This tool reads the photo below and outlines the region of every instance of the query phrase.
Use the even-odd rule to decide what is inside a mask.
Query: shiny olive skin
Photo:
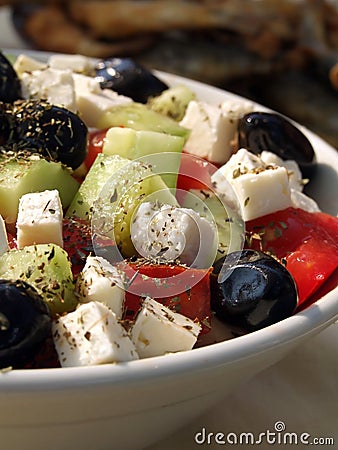
[[[47,159],[54,161],[59,161],[71,168],[75,169],[81,165],[87,154],[87,145],[88,131],[87,127],[80,117],[65,108],[50,104],[44,101],[27,100],[15,102],[11,115],[11,120],[13,129],[6,146],[10,148],[13,143],[18,150],[26,150],[32,152],[38,153]]]
[[[17,100],[21,98],[21,84],[17,75],[17,74],[9,60],[6,58],[2,52],[0,52],[0,101],[7,103],[12,103]]]
[[[117,92],[118,94],[127,96],[131,98],[136,102],[143,103],[147,103],[148,98],[156,96],[168,88],[168,86],[143,66],[130,58],[110,58],[98,62],[95,67],[96,79],[100,84],[102,89],[110,89]]]
[[[51,333],[51,327],[52,321],[48,306],[34,288],[25,282],[17,280],[8,280],[0,279],[0,368],[12,367],[15,368],[22,368],[36,353]]]
[[[253,153],[258,154],[265,150],[275,153],[284,160],[295,160],[299,165],[303,175],[308,176],[313,172],[316,166],[316,160],[313,148],[307,137],[295,126],[288,120],[279,114],[264,112],[251,112],[242,117],[238,123],[238,144],[239,148],[245,148]]]
[[[238,327],[247,332],[255,331],[280,321],[292,315],[297,305],[298,298],[296,285],[291,275],[284,266],[271,256],[255,250],[244,250],[231,253],[216,262],[211,275],[211,308],[221,320]]]

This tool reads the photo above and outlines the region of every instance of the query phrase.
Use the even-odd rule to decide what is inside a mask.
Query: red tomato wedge
[[[247,229],[249,247],[272,253],[285,263],[287,268],[295,279],[298,290],[300,306],[311,298],[329,279],[332,286],[338,285],[338,275],[335,281],[330,277],[337,273],[338,261],[338,219],[325,213],[311,213],[295,208],[287,208],[287,209],[256,219],[247,223]]]
[[[217,170],[217,167],[212,165],[212,164],[201,158],[192,154],[182,152],[181,161],[178,177],[177,186],[178,189],[188,190],[189,189],[206,189],[212,187],[211,179],[211,175]]]
[[[99,130],[97,131],[93,131],[89,133],[88,139],[87,154],[86,158],[84,162],[87,169],[88,170],[89,170],[96,158],[98,154],[102,152],[104,141],[105,135],[106,137],[107,130]]]
[[[300,245],[296,250],[286,257],[286,266],[295,279],[297,285],[300,305],[312,296],[324,283],[328,281],[338,266],[338,247],[333,248],[327,240],[321,240],[314,237],[312,237]]]
[[[217,167],[205,160],[195,155],[183,152],[181,156],[181,159],[179,171],[177,179],[177,185],[176,196],[180,204],[183,203],[186,192],[190,190],[205,190],[212,189],[211,175],[217,170]]]
[[[298,312],[315,302],[334,289],[338,286],[338,267],[331,275],[325,283],[320,286],[308,300],[307,300],[299,306],[296,312]]]
[[[198,320],[201,324],[204,333],[210,330],[210,326],[209,322],[211,317],[210,302],[210,275],[211,269],[206,270],[189,268],[183,266],[162,264],[148,264],[128,263],[129,269],[132,274],[132,282],[129,289],[126,292],[126,319],[134,319],[141,305],[142,299],[149,296],[160,302],[171,309],[184,315],[193,320]],[[128,274],[128,269],[124,271]]]

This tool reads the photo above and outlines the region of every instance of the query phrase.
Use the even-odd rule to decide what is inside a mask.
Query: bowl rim
[[[338,286],[311,305],[292,316],[260,330],[232,339],[183,352],[122,363],[80,367],[37,369],[3,370],[0,374],[0,392],[13,392],[40,391],[64,389],[81,389],[85,386],[92,385],[103,385],[122,384],[127,385],[144,383],[156,378],[182,375],[201,371],[210,370],[254,356],[297,340],[301,341],[305,336],[314,334],[334,322],[338,317]],[[187,83],[194,88],[201,89],[226,96],[243,100],[245,98],[213,86],[197,81],[165,72],[156,70],[155,73],[163,77],[165,81]],[[297,124],[308,136],[311,140],[324,149],[324,153],[338,163],[338,152],[321,138],[302,125]],[[52,53],[47,52],[33,51],[27,49],[3,49],[4,54],[16,54],[25,53],[33,57],[44,58]],[[270,109],[256,103],[255,105],[271,111]]]
[[[338,286],[323,297],[302,311],[288,318],[260,330],[232,339],[183,352],[127,362],[94,366],[41,369],[27,369],[4,372],[0,375],[0,391],[10,392],[39,391],[65,389],[78,390],[95,382],[95,385],[129,385],[147,383],[155,379],[189,374],[207,370],[212,371],[218,367],[239,362],[244,359],[256,356],[267,351],[281,347],[295,340],[301,340],[308,335],[312,335],[327,327],[338,318]]]

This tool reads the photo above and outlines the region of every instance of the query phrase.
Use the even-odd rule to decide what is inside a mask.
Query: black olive
[[[35,355],[51,332],[51,318],[48,306],[34,288],[25,282],[17,280],[6,280],[0,279],[0,368],[5,368],[10,366],[14,368],[21,368]]]
[[[13,120],[11,113],[12,109],[11,105],[5,104],[7,103],[0,102],[0,146],[4,146],[8,140],[10,136],[11,131],[13,128]]]
[[[282,320],[293,314],[297,305],[298,298],[297,289],[293,278],[286,268],[273,257],[261,252],[253,250],[244,250],[231,253],[216,262],[211,275],[211,307],[219,318],[230,324],[237,326],[246,331],[254,331]]]
[[[0,101],[7,103],[11,103],[21,98],[21,84],[16,72],[13,67],[9,60],[0,51]]]
[[[297,161],[304,176],[310,176],[316,166],[316,160],[313,148],[309,140],[300,130],[284,117],[276,113],[260,112],[253,112],[247,114],[240,119],[238,123],[238,144],[239,148],[245,148],[253,153],[258,154],[265,150],[275,153],[284,160],[291,159]]]
[[[151,72],[131,58],[111,58],[97,62],[95,67],[96,77],[100,84],[102,89],[110,89],[118,93],[132,98],[135,102],[146,103],[149,98],[156,96],[168,88],[168,86]]]
[[[15,102],[12,113],[15,119],[15,128],[11,136],[11,140],[7,141],[7,147],[14,143],[19,150],[25,150],[39,153],[44,157],[53,161],[59,161],[73,169],[79,167],[86,157],[87,151],[87,141],[88,131],[87,127],[80,117],[65,108],[50,104],[44,101],[37,101],[29,100]]]

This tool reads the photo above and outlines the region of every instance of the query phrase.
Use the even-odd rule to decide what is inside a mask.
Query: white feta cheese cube
[[[158,302],[148,297],[144,301],[141,309],[132,328],[131,335],[136,347],[138,353],[141,358],[163,355],[169,353],[183,351],[192,349],[196,342],[199,334],[201,330],[201,326],[183,315],[172,311]]]
[[[5,252],[9,250],[9,248],[7,234],[5,223],[5,222],[2,216],[0,214],[0,256],[4,254]]]
[[[77,109],[72,70],[60,70],[49,68],[41,70],[35,70],[31,72],[26,72],[22,74],[21,81],[23,97],[27,99],[46,99],[49,103],[66,108],[73,112],[77,112]]]
[[[230,181],[233,179],[238,177],[239,175],[256,169],[266,167],[259,156],[254,154],[243,148],[241,148],[234,154],[231,157],[217,172],[221,173],[226,179]]]
[[[24,72],[30,72],[47,68],[47,64],[37,60],[29,56],[24,54],[20,54],[16,59],[13,65],[14,68],[18,76],[21,77]]]
[[[233,152],[233,141],[235,136],[238,119],[248,112],[253,111],[253,103],[248,101],[246,102],[226,101],[218,106],[216,106],[203,102],[193,100],[189,102],[185,115],[179,124],[191,130],[190,135],[185,145],[185,151],[207,159],[211,162],[223,164],[228,160]]]
[[[108,89],[102,89],[101,92],[105,97],[109,98],[114,101],[114,105],[121,105],[128,104],[133,102],[133,99],[130,97],[120,94],[117,93],[117,92],[107,88]]]
[[[281,167],[285,167],[288,172],[290,188],[301,192],[303,190],[305,183],[302,177],[301,171],[296,161],[292,160],[284,160],[277,155],[271,152],[267,151],[263,151],[260,155],[261,160],[267,165],[273,164]]]
[[[248,100],[238,99],[229,99],[222,102],[220,106],[224,120],[224,124],[226,127],[226,133],[227,137],[225,142],[228,142],[228,145],[232,147],[233,145],[233,141],[236,135],[237,131],[238,122],[242,117],[251,112],[254,111],[254,103]]]
[[[52,54],[48,59],[48,64],[51,68],[56,69],[62,70],[69,69],[72,71],[77,73],[90,74],[93,72],[95,63],[93,59],[79,54],[66,55],[62,54]]]
[[[131,103],[133,99],[119,94],[109,89],[101,89],[99,81],[92,77],[79,74],[73,74],[75,94],[79,114],[88,127],[93,127],[95,128],[101,116],[115,106]]]
[[[63,245],[62,227],[63,213],[61,201],[57,190],[48,190],[41,192],[31,193],[25,194],[20,198],[19,205],[17,223],[17,241],[18,249],[28,245],[48,243],[53,243],[62,247]]]
[[[136,249],[143,257],[150,258],[157,258],[169,261],[173,261],[177,259],[182,263],[194,268],[205,268],[211,266],[216,256],[218,243],[216,225],[200,215],[192,209],[172,206],[149,202],[145,202],[140,205],[135,214],[131,223],[131,238]]]
[[[245,149],[241,148],[236,153],[231,156],[229,160],[214,173],[211,178],[215,191],[219,195],[220,195],[223,202],[239,213],[241,213],[241,205],[239,202],[239,198],[236,193],[232,184],[232,180],[240,174],[262,167],[262,162],[258,156],[250,152]]]
[[[113,108],[119,105],[124,105],[132,102],[132,100],[127,97],[118,95],[118,94],[111,91],[105,92],[108,90],[102,90],[101,93],[87,93],[77,92],[76,95],[79,114],[88,127],[92,127],[95,128],[103,114],[109,111]]]
[[[241,206],[242,217],[245,222],[286,208],[292,206],[291,195],[288,178],[287,170],[283,167],[271,167],[261,171],[244,174],[232,180],[232,185],[235,191]]]
[[[232,156],[228,162],[212,175],[212,181],[218,194],[224,197],[225,202],[230,202],[234,204],[233,194],[235,194],[238,207],[244,221],[248,221],[261,216],[292,206],[291,193],[287,168],[277,166],[273,164],[267,165],[262,161],[260,157],[251,153],[245,149],[240,149],[237,153]],[[230,183],[232,190],[228,189]]]
[[[53,322],[52,329],[54,344],[59,357],[60,364],[64,367],[79,366],[87,366],[99,364],[123,362],[138,359],[138,355],[134,345],[130,337],[114,313],[107,306],[100,302],[91,302],[80,305],[75,311],[62,316]]]
[[[299,166],[296,161],[292,160],[284,160],[275,154],[267,151],[263,151],[260,156],[262,161],[266,164],[270,165],[274,164],[278,166],[285,167],[288,173],[290,190],[291,194],[291,200],[293,208],[299,208],[309,212],[319,212],[320,210],[319,206],[315,200],[305,194],[303,191],[306,181],[302,178],[302,174]]]
[[[84,267],[77,278],[77,292],[79,293],[81,302],[98,301],[103,303],[107,306],[120,318],[122,317],[125,296],[124,285],[124,279],[123,274],[116,267],[112,265],[104,258],[96,256],[88,256]]]
[[[77,99],[82,95],[90,94],[91,93],[100,94],[102,90],[101,89],[100,84],[95,78],[83,74],[73,73],[73,77],[75,93]]]
[[[73,76],[76,101],[79,114],[88,127],[92,127],[95,128],[101,116],[112,108],[118,105],[123,105],[127,103],[131,103],[132,99],[123,95],[120,95],[109,89],[101,89],[100,83],[95,78],[74,73]]]

